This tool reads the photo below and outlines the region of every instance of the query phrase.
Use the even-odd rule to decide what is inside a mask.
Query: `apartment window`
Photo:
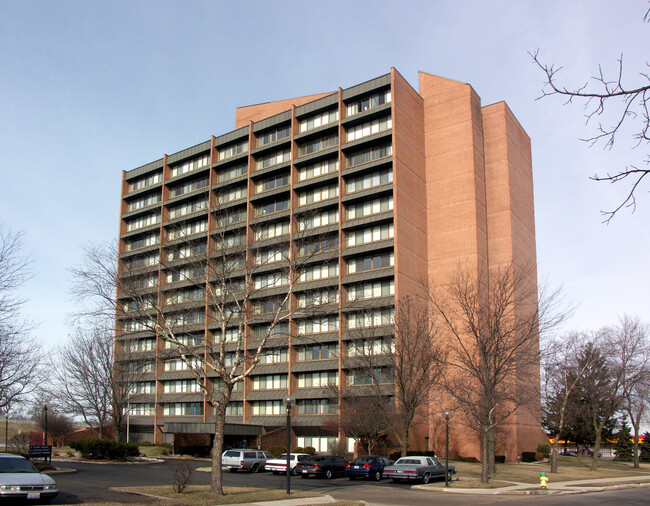
[[[300,145],[299,152],[300,156],[302,156],[323,150],[329,148],[333,147],[338,145],[338,134],[333,134],[331,135],[323,136],[316,139],[310,140],[305,142],[304,144]]]
[[[395,293],[395,289],[394,280],[387,280],[364,283],[362,283],[348,287],[348,300],[351,301],[362,300],[392,295]]]
[[[314,334],[319,333],[333,332],[339,329],[339,316],[328,316],[328,317],[308,319],[306,320],[300,320],[298,323],[298,335]]]
[[[291,129],[290,126],[284,126],[262,132],[257,134],[257,146],[259,147],[290,137],[291,133]]]
[[[131,192],[145,188],[161,182],[162,180],[162,172],[158,172],[156,173],[139,179],[133,182],[129,183],[129,192]]]
[[[280,247],[274,248],[266,249],[256,252],[255,257],[255,265],[265,265],[271,263],[278,262],[289,258],[289,251],[288,247]]]
[[[391,129],[392,125],[392,121],[390,116],[385,116],[385,117],[377,119],[351,127],[347,131],[347,140],[348,142],[360,139],[367,136],[373,135],[377,133]]]
[[[239,327],[234,327],[225,329],[225,335],[223,335],[225,342],[229,343],[238,342],[240,337],[240,331]],[[222,339],[222,332],[218,329],[215,333],[215,343],[221,343]],[[220,317],[218,311],[215,311],[217,319]],[[241,336],[243,340],[243,327],[241,330],[242,334]],[[227,313],[228,308],[225,308]]]
[[[202,300],[205,298],[205,290],[202,288],[192,288],[190,289],[184,290],[168,294],[166,300],[168,304],[176,304],[195,301]]]
[[[219,161],[228,159],[237,155],[248,151],[248,140],[242,141],[225,146],[218,149]]]
[[[168,240],[172,240],[193,235],[207,231],[208,224],[207,220],[203,220],[194,222],[187,223],[168,229],[167,234]]]
[[[235,166],[226,168],[221,170],[217,174],[217,182],[223,182],[247,174],[248,170],[248,166],[244,163],[245,164],[239,164]]]
[[[156,253],[151,255],[135,257],[127,261],[128,269],[137,269],[155,265],[159,264],[159,257],[158,253]]]
[[[297,374],[298,388],[307,388],[333,386],[338,385],[338,372],[334,371],[323,371],[319,372],[301,373]]]
[[[139,339],[128,342],[124,347],[126,351],[131,353],[138,352],[152,351],[156,349],[156,339]]]
[[[347,115],[348,117],[359,113],[391,102],[391,90],[387,90],[377,93],[375,93],[354,101],[347,104]]]
[[[349,357],[381,355],[395,354],[394,342],[394,338],[376,338],[374,339],[361,339],[349,342],[348,344],[347,353]]]
[[[353,370],[348,372],[347,381],[348,379],[348,385],[358,386],[362,385],[383,384],[390,384],[394,383],[394,373],[392,369],[388,368],[376,368],[371,371],[361,370]]]
[[[394,308],[386,308],[384,309],[378,309],[364,312],[352,313],[348,315],[348,329],[367,328],[386,325],[390,325],[394,324]]]
[[[285,149],[270,154],[261,156],[256,159],[256,166],[257,170],[269,167],[286,162],[289,162],[291,159],[291,153],[290,149]]]
[[[279,311],[282,307],[283,303],[287,304],[288,308],[288,302],[285,302],[285,297],[274,297],[255,301],[253,304],[254,312],[256,314],[260,314],[275,313]]]
[[[319,264],[303,268],[300,274],[299,280],[302,282],[328,278],[338,276],[339,271],[338,262],[324,265]]]
[[[373,173],[363,175],[358,177],[350,178],[347,181],[347,192],[351,193],[368,189],[393,182],[393,174],[392,169],[387,169]]]
[[[305,118],[300,120],[300,124],[299,128],[301,133],[338,121],[339,117],[338,109],[322,112]]]
[[[298,221],[299,230],[302,231],[338,223],[339,219],[339,213],[337,208],[333,210],[317,212],[313,214],[305,215],[301,216]]]
[[[244,291],[245,285],[245,281],[242,279],[236,279],[228,278],[225,282],[225,292],[228,294],[234,294],[239,293]],[[219,296],[223,296],[223,285],[217,283],[214,287],[214,293]],[[226,263],[225,273],[231,271],[235,269],[234,260],[228,260]],[[227,264],[232,264],[232,268],[230,265]]]
[[[337,197],[339,193],[338,184],[331,185],[317,188],[314,188],[304,191],[298,193],[299,202],[299,206],[307,205],[329,199]]]
[[[130,384],[129,391],[130,394],[150,394],[155,393],[156,385],[154,381],[145,381],[143,382],[134,382]]]
[[[296,401],[297,411],[298,415],[313,415],[336,414],[338,411],[338,404],[336,400],[332,399],[301,399]]]
[[[128,372],[136,374],[147,373],[153,373],[155,370],[155,361],[136,361],[128,363]]]
[[[154,307],[153,306],[153,298],[149,297],[143,297],[145,298],[140,298],[136,300],[126,300],[124,303],[124,311],[126,312],[142,310]]]
[[[153,403],[129,403],[129,411],[130,415],[137,416],[153,416],[155,412],[155,407]]]
[[[168,271],[166,277],[167,283],[182,281],[196,278],[201,277],[205,275],[205,266],[189,266],[176,270]]]
[[[209,166],[209,155],[204,156],[179,164],[171,166],[171,177],[175,177],[198,169],[204,168]]]
[[[220,378],[216,378],[213,383],[213,386],[214,390],[218,391],[222,391],[224,390],[224,386],[223,382]],[[235,391],[243,391],[244,387],[244,384],[242,380],[238,381],[232,385],[232,390]]]
[[[258,325],[253,328],[253,339],[264,339],[268,335],[269,338],[276,338],[287,337],[289,332],[289,324],[286,322],[278,322],[270,329],[270,325]]]
[[[297,361],[307,361],[324,360],[338,358],[338,344],[324,344],[320,345],[304,346],[297,348]]]
[[[215,245],[216,250],[220,251],[237,246],[242,245],[246,243],[246,234],[244,230],[240,232],[228,232],[224,233],[220,236],[216,235],[217,241]],[[238,262],[241,261],[237,258],[232,261]],[[229,265],[235,268],[234,264],[230,263]]]
[[[163,382],[163,389],[164,393],[194,393],[201,392],[201,387],[195,379],[189,380],[183,380],[167,381]]]
[[[283,174],[281,175],[277,175],[266,178],[256,183],[256,193],[259,193],[272,190],[281,187],[289,185],[290,179],[289,174]]]
[[[137,199],[138,200],[131,201],[128,205],[128,212],[132,211],[147,207],[155,204],[161,202],[161,193],[157,192]]]
[[[150,330],[154,329],[156,325],[155,321],[151,319],[131,319],[133,320],[128,320],[123,323],[123,328],[125,332],[136,332]]]
[[[348,273],[354,273],[361,272],[394,266],[394,252],[386,253],[362,257],[353,258],[348,261]]]
[[[256,276],[254,276],[253,280],[255,288],[256,289],[275,287],[286,285],[289,283],[288,274],[284,272],[273,271],[273,272],[260,274]]]
[[[160,240],[160,236],[158,232],[144,236],[140,236],[133,239],[127,240],[126,245],[127,251],[131,251],[142,248],[150,246],[159,244]]]
[[[146,227],[160,223],[161,217],[160,212],[154,212],[134,219],[127,222],[127,231],[131,231]]]
[[[180,185],[178,185],[170,189],[170,196],[174,197],[178,196],[195,191],[208,186],[209,178],[207,177],[201,177],[203,178],[193,180]]]
[[[272,401],[256,401],[252,402],[253,414],[254,416],[261,415],[281,415],[286,414],[286,409],[283,404],[281,400],[274,400]]]
[[[207,199],[203,199],[190,202],[175,206],[169,208],[169,218],[172,219],[208,209],[208,203]]]
[[[260,355],[260,364],[286,363],[288,360],[288,349],[284,348],[280,349],[264,350]]]
[[[339,168],[339,164],[338,159],[331,159],[317,162],[309,165],[303,166],[298,169],[298,173],[299,181],[302,181],[310,179],[323,175],[331,173],[338,172]]]
[[[195,357],[187,357],[187,362],[181,359],[169,360],[164,362],[164,370],[167,371],[185,370],[194,369],[202,369],[202,365],[200,360]]]
[[[394,228],[392,223],[377,226],[364,228],[347,233],[347,247],[356,246],[382,240],[393,238],[394,234]]]
[[[392,210],[393,210],[393,195],[390,196],[369,200],[356,204],[350,204],[347,208],[347,216],[349,220],[360,218],[371,215]]]
[[[327,304],[334,303],[338,303],[339,299],[339,294],[338,289],[325,289],[323,290],[319,290],[307,292],[303,292],[298,295],[298,307],[302,308]]]
[[[278,222],[257,226],[255,229],[255,239],[260,240],[272,238],[281,236],[289,234],[289,221],[282,221]]]
[[[337,437],[323,437],[316,436],[312,437],[297,437],[297,445],[303,448],[310,447],[314,448],[318,452],[328,452],[331,446],[337,442]],[[354,448],[349,452],[354,454]],[[351,438],[348,440],[354,442]]]
[[[256,216],[263,216],[274,213],[289,209],[289,198],[278,198],[280,199],[275,199],[256,206]]]
[[[201,244],[189,245],[185,245],[175,249],[169,251],[167,255],[168,261],[176,260],[185,258],[189,258],[200,255],[205,255],[206,251],[206,243],[199,243]]]
[[[217,196],[218,203],[223,205],[224,204],[238,200],[243,199],[247,197],[247,187],[246,185],[232,188],[219,192]]]
[[[246,209],[244,208],[233,210],[223,210],[218,213],[217,218],[217,224],[221,227],[225,227],[225,226],[246,221]]]
[[[364,148],[354,152],[349,155],[347,163],[347,167],[351,167],[383,158],[392,155],[392,144],[385,144],[379,146],[368,148]]]
[[[153,287],[157,286],[158,282],[158,278],[157,274],[151,274],[147,275],[129,279],[125,284],[127,289],[141,289]]]
[[[288,380],[288,374],[275,374],[273,375],[262,375],[253,377],[253,390],[285,389],[287,388]]]
[[[327,251],[337,250],[339,247],[339,240],[338,235],[334,236],[322,236],[316,239],[315,239],[301,243],[299,249],[299,255],[302,256],[311,255]]]
[[[232,401],[227,404],[226,409],[226,415],[233,416],[242,416],[243,414],[243,402],[241,401]]]
[[[187,325],[202,323],[205,319],[205,314],[203,310],[198,311],[190,311],[166,316],[165,320],[168,326]]]
[[[203,415],[203,402],[188,402],[186,403],[167,403],[163,405],[163,411],[164,415],[169,416],[196,416]]]
[[[174,349],[178,347],[177,342],[183,346],[190,347],[194,347],[201,346],[205,345],[205,338],[203,334],[198,334],[194,335],[190,334],[184,335],[175,335],[174,338],[175,341],[165,339],[165,349]]]

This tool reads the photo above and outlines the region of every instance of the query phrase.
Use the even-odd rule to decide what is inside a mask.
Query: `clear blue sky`
[[[536,101],[544,79],[526,52],[540,48],[543,60],[563,65],[566,83],[580,84],[603,63],[605,70],[616,71],[616,58],[623,52],[631,84],[645,67],[650,25],[641,23],[647,2],[563,1],[457,1],[241,1],[4,1],[0,3],[0,153],[1,157],[0,222],[11,229],[26,231],[25,252],[34,257],[34,278],[24,290],[30,301],[25,311],[41,322],[38,332],[47,343],[61,343],[69,332],[68,315],[72,309],[67,269],[80,261],[80,244],[113,239],[118,229],[121,173],[233,129],[235,107],[349,87],[388,72],[393,65],[416,88],[418,69],[472,84],[485,105],[505,99],[532,139],[539,275],[564,288],[569,299],[580,306],[569,328],[592,329],[614,322],[624,311],[649,320],[650,197],[647,184],[640,192],[636,214],[625,210],[608,226],[602,225],[599,210],[617,205],[624,188],[588,181],[588,175],[642,160],[644,153],[622,137],[611,152],[578,141],[587,134],[580,105],[564,106],[559,98]]]

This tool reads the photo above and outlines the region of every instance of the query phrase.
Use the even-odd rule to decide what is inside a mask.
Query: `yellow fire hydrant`
[[[547,483],[549,480],[548,476],[547,475],[543,470],[540,475],[540,486],[542,489],[546,489],[547,487]]]

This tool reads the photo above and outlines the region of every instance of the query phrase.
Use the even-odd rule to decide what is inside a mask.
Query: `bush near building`
[[[107,439],[85,439],[85,440],[70,441],[70,447],[75,450],[81,453],[82,457],[87,459],[118,460],[123,460],[129,457],[135,457],[139,455],[139,448],[138,444],[121,442]]]

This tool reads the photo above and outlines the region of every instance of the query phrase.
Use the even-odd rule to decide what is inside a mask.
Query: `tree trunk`
[[[222,456],[223,442],[225,423],[225,416],[226,404],[222,402],[218,404],[215,416],[215,431],[212,449],[211,450],[211,460],[212,464],[211,475],[211,482],[210,493],[213,495],[224,495],[223,489],[222,470]]]
[[[481,441],[482,458],[481,459],[481,483],[488,483],[489,480],[488,475],[488,432],[483,430]]]
[[[557,473],[557,462],[558,444],[559,434],[554,434],[553,437],[554,441],[553,442],[551,453],[551,463],[550,472],[553,473]]]
[[[593,451],[591,469],[593,471],[598,471],[598,454],[600,450],[602,435],[602,427],[599,427],[596,431],[596,436]]]
[[[639,417],[636,424],[633,424],[634,430],[633,456],[633,468],[640,468],[639,461],[639,421],[640,417]]]
[[[401,457],[403,457],[407,456],[409,438],[408,429],[403,430],[403,436],[400,442],[401,446]]]
[[[488,473],[492,475],[496,473],[495,454],[495,430],[493,426],[488,432]]]

